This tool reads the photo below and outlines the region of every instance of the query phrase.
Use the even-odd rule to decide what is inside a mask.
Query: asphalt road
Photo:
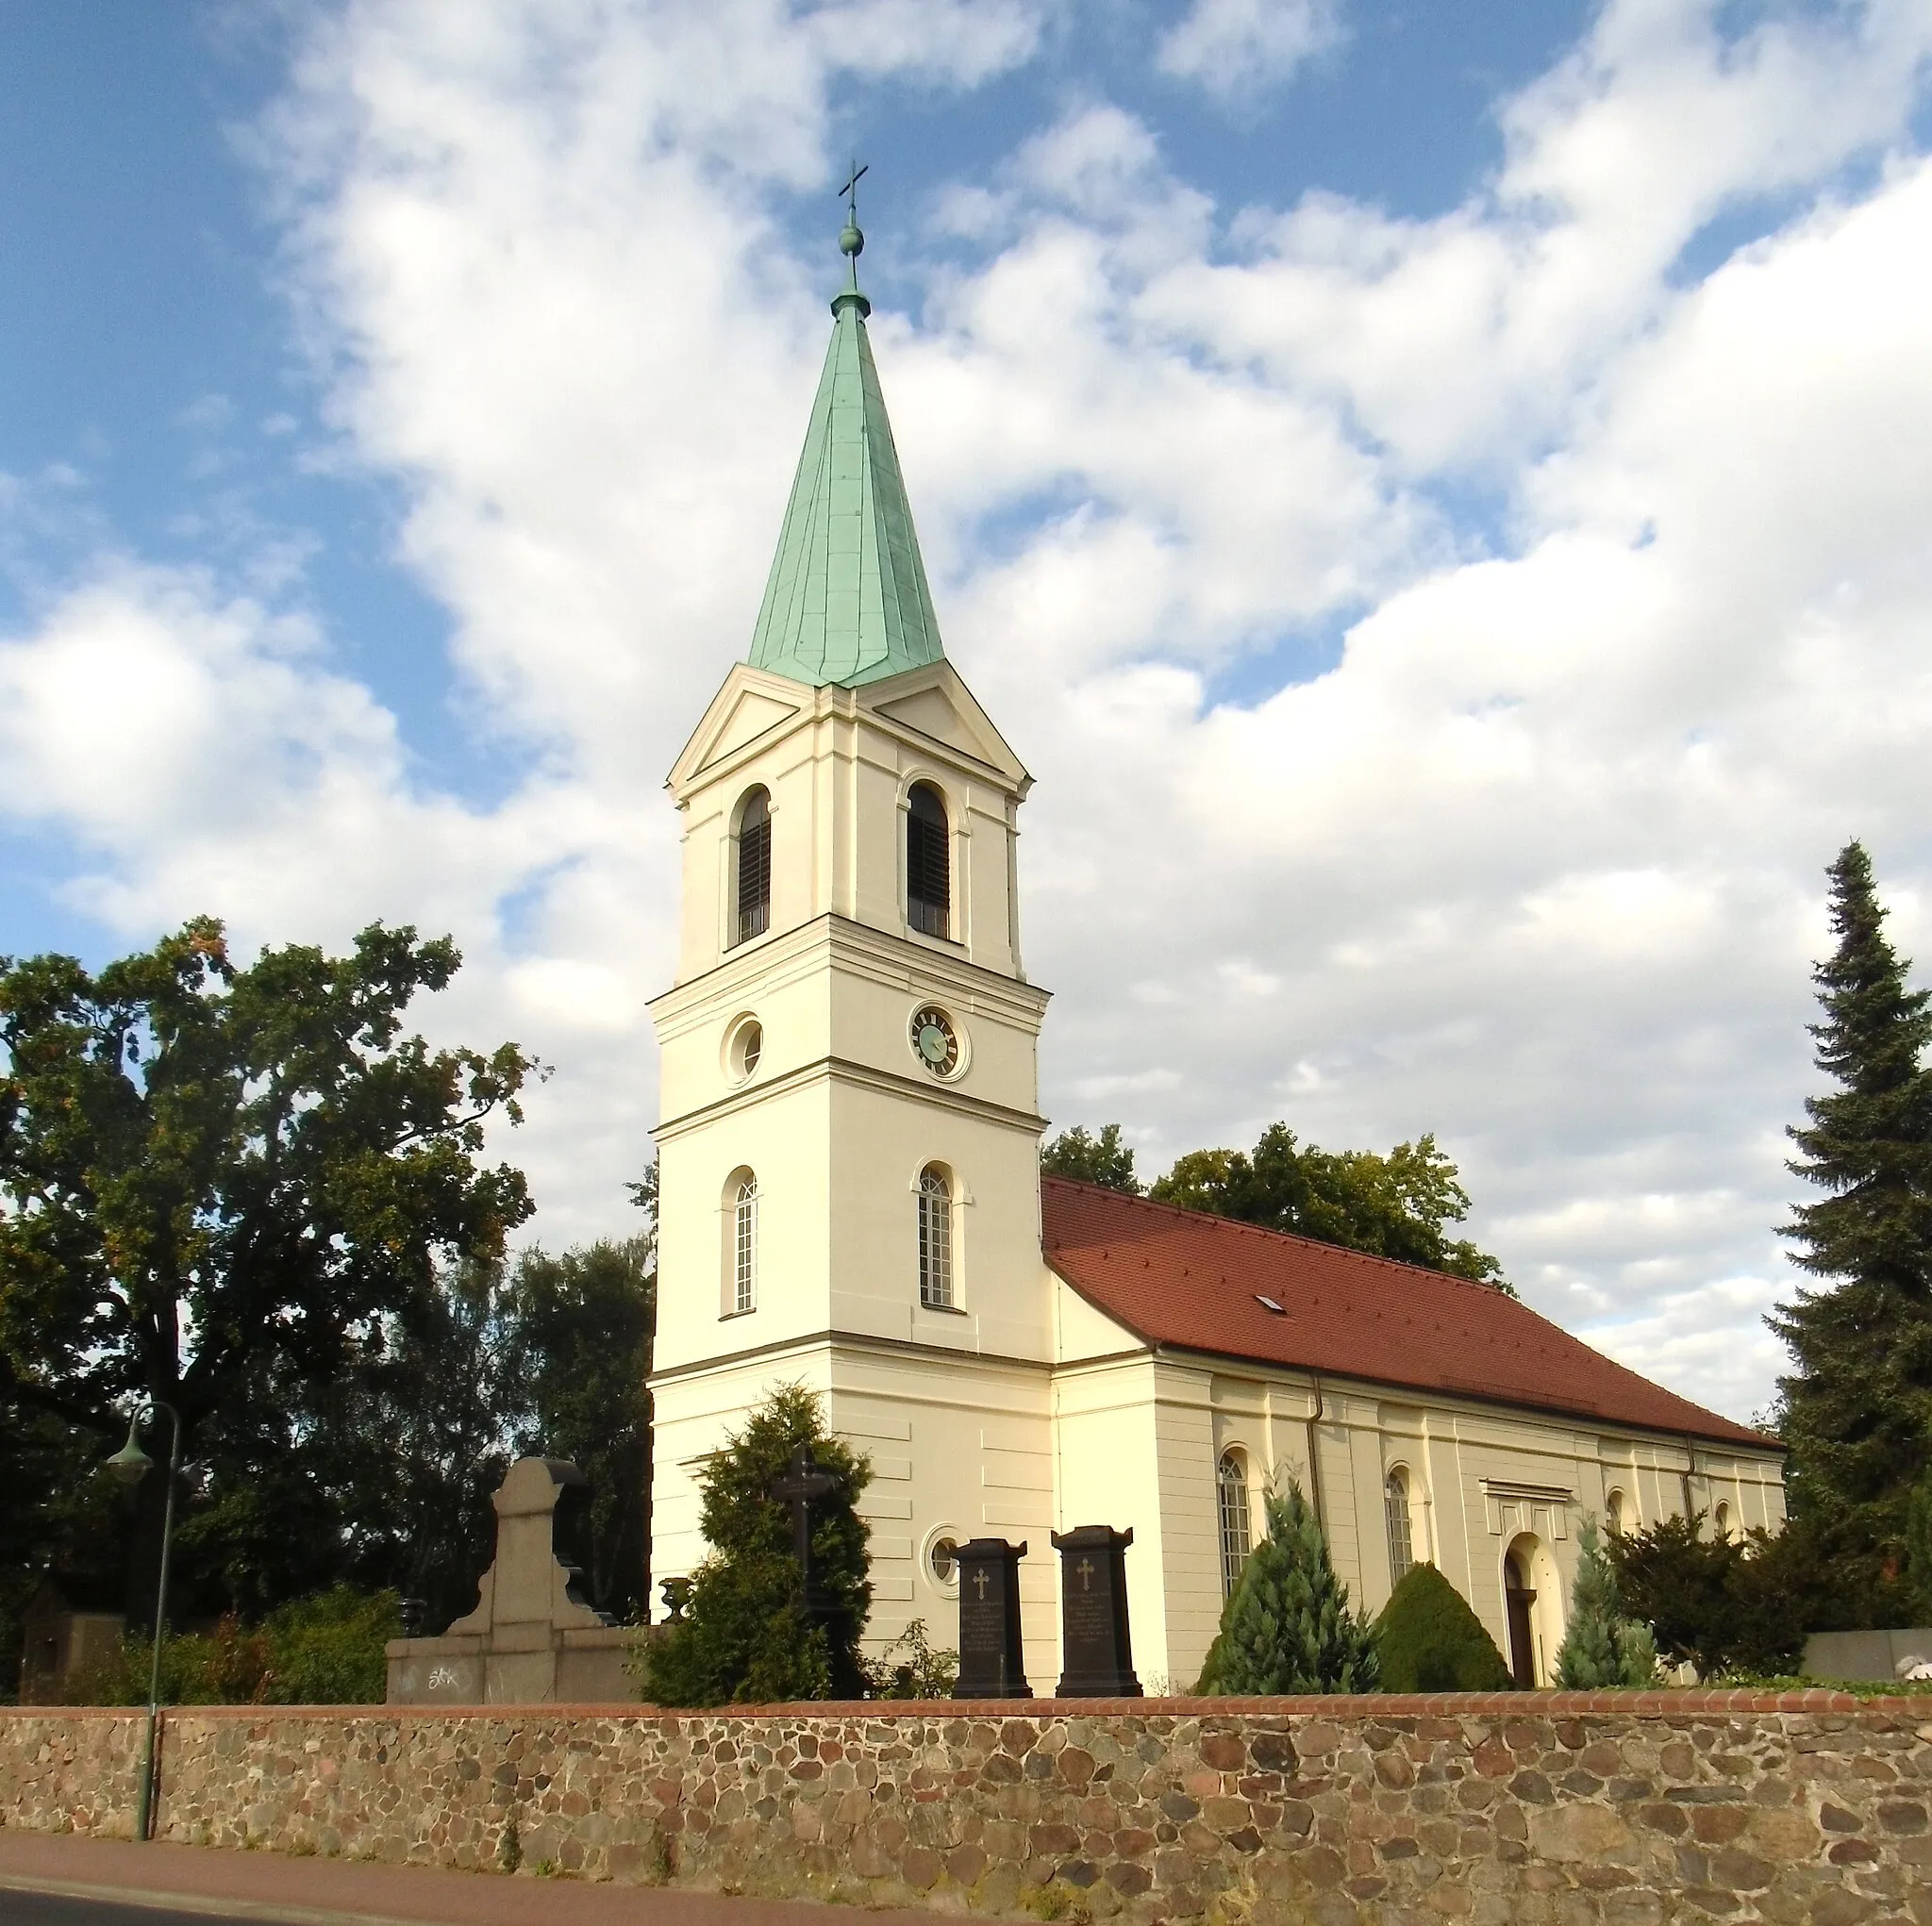
[[[143,1906],[120,1901],[108,1901],[0,1888],[0,1926],[236,1926],[233,1914]]]

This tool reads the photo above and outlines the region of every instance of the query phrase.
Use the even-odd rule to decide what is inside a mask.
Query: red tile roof
[[[1058,1178],[1041,1177],[1043,1244],[1047,1263],[1074,1290],[1149,1343],[1576,1416],[1647,1430],[1776,1450],[1777,1441],[1704,1409],[1613,1362],[1503,1292],[1440,1272]],[[1264,1295],[1283,1306],[1279,1315],[1257,1301]]]

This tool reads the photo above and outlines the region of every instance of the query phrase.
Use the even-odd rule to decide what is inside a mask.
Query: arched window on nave
[[[1231,1595],[1252,1548],[1252,1526],[1245,1462],[1239,1452],[1230,1450],[1221,1456],[1217,1469],[1218,1521],[1224,1595]]]

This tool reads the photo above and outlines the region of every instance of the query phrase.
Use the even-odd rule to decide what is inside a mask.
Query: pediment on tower
[[[734,667],[675,763],[666,783],[675,792],[693,778],[723,764],[796,720],[811,705],[812,692],[787,679],[740,664]]]
[[[989,768],[1024,797],[1032,778],[949,662],[942,661],[863,687],[856,692],[860,706],[882,719]]]

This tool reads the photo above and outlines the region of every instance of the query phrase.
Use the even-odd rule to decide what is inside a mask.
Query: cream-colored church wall
[[[659,1372],[701,1360],[820,1334],[825,1329],[830,1283],[832,1171],[829,1163],[830,1090],[819,1077],[686,1130],[667,1132],[659,1142],[658,1323],[653,1356]],[[754,1310],[741,1314],[733,1310],[735,1205],[730,1179],[743,1169],[755,1173],[758,1184]]]
[[[1182,1681],[1197,1670],[1223,1607],[1214,1469],[1224,1450],[1237,1446],[1250,1460],[1251,1529],[1266,1529],[1259,1491],[1290,1470],[1318,1502],[1336,1568],[1356,1604],[1374,1614],[1387,1600],[1393,1577],[1383,1499],[1388,1471],[1398,1464],[1409,1474],[1411,1554],[1431,1559],[1467,1599],[1507,1656],[1510,1643],[1504,1595],[1504,1559],[1521,1534],[1536,1538],[1539,1598],[1532,1611],[1540,1658],[1548,1666],[1560,1644],[1578,1556],[1577,1527],[1587,1512],[1601,1515],[1607,1488],[1642,1489],[1645,1523],[1681,1511],[1681,1480],[1690,1462],[1682,1439],[1580,1428],[1555,1418],[1473,1404],[1414,1402],[1347,1382],[1322,1380],[1317,1481],[1307,1476],[1307,1420],[1317,1407],[1314,1380],[1224,1364],[1195,1373],[1209,1421],[1205,1431],[1185,1421],[1176,1366],[1163,1364],[1156,1398],[1157,1468],[1164,1483],[1158,1511],[1166,1562],[1158,1645],[1145,1644],[1145,1668]],[[1713,1451],[1698,1446],[1706,1482],[1722,1488],[1745,1524],[1778,1505],[1780,1467],[1775,1454]],[[1147,1498],[1124,1479],[1113,1523],[1140,1523],[1124,1505]],[[1672,1478],[1680,1496],[1666,1503]]]
[[[1216,1630],[1221,1609],[1219,1525],[1215,1480],[1216,1452],[1213,1373],[1198,1367],[1162,1361],[1155,1371],[1157,1458],[1159,1473],[1163,1649],[1149,1653],[1148,1661],[1175,1691],[1191,1691]]]
[[[1124,1558],[1132,1652],[1141,1681],[1170,1676],[1161,1448],[1156,1419],[1159,1370],[1154,1359],[1145,1353],[1062,1366],[1052,1374],[1056,1527],[1062,1532],[1091,1523],[1134,1529],[1135,1538]],[[1058,1656],[1048,1684],[1059,1675]]]
[[[941,1106],[963,1099],[996,1104],[1037,1123],[1037,1039],[1047,997],[1045,993],[969,965],[947,946],[883,941],[857,925],[830,925],[829,1049],[842,1060],[877,1066],[902,1080],[906,1092],[923,1105]],[[913,1014],[928,1002],[943,1005],[961,1036],[962,1060],[954,1074],[940,1080],[920,1067],[913,1055],[908,1027]]]
[[[1049,1272],[1047,1280],[1054,1337],[1053,1357],[1057,1363],[1083,1362],[1142,1350],[1141,1340],[1076,1292],[1057,1275]]]
[[[1045,1365],[878,1350],[848,1342],[831,1346],[829,1414],[834,1430],[874,1459],[875,1476],[858,1506],[871,1524],[874,1602],[866,1640],[875,1652],[899,1635],[912,1618],[924,1619],[934,1645],[958,1645],[958,1586],[939,1580],[930,1561],[936,1540],[995,1536],[1029,1546],[1020,1568],[1023,1636],[1028,1671],[1037,1691],[1051,1684],[1058,1656],[1055,1557],[1048,1540],[1055,1505],[1049,1377]]]
[[[724,1448],[730,1434],[780,1386],[798,1383],[824,1395],[831,1390],[832,1371],[828,1347],[808,1343],[667,1377],[653,1375],[652,1579],[658,1585],[666,1577],[690,1575],[707,1550],[700,1527],[700,1494],[694,1476],[705,1459]]]
[[[992,971],[1018,973],[1013,810],[1028,781],[949,665],[941,664],[858,690],[806,689],[741,665],[733,670],[673,776],[684,822],[683,907],[679,982],[716,966],[732,946],[734,831],[741,803],[755,786],[768,789],[772,815],[772,930],[781,932],[824,914],[837,914],[920,944],[931,942],[906,922],[905,820],[908,790],[917,781],[930,782],[947,799],[954,889],[949,949]],[[877,706],[914,688],[956,720],[951,741],[923,734],[902,718],[877,713]],[[741,731],[730,721],[750,706],[751,722]]]
[[[831,1321],[834,1328],[954,1348],[1049,1361],[1051,1335],[1039,1259],[1037,1125],[1002,1121],[929,1103],[914,1108],[898,1092],[835,1079],[828,1123],[838,1153],[828,1175],[831,1194]],[[940,1166],[952,1188],[954,1309],[931,1309],[921,1304],[919,1286],[919,1186],[927,1167]]]
[[[780,934],[819,914],[816,885],[818,827],[816,783],[806,708],[796,719],[708,771],[682,794],[682,902],[679,983],[686,982],[717,965],[734,947],[733,838],[740,805],[754,788],[763,787],[770,796],[772,880],[770,933]],[[809,691],[795,691],[808,705]]]
[[[1049,1533],[1054,1523],[1054,1468],[1047,1368],[976,1357],[937,1356],[836,1341],[810,1343],[655,1382],[654,1577],[687,1574],[705,1554],[696,1472],[751,1411],[783,1385],[802,1384],[823,1395],[828,1428],[871,1460],[874,1474],[857,1507],[868,1525],[874,1602],[865,1643],[876,1652],[902,1634],[912,1618],[923,1618],[934,1645],[958,1646],[958,1585],[940,1582],[929,1562],[935,1539],[998,1536],[1029,1544],[1021,1570],[1022,1619],[1028,1669],[1039,1689],[1058,1676],[1058,1599]]]

